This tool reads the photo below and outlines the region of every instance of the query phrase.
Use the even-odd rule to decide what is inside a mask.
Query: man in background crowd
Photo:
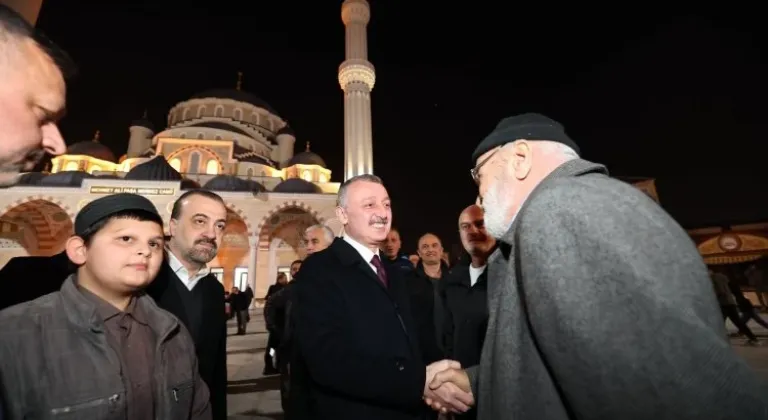
[[[446,358],[460,362],[462,366],[474,366],[479,365],[488,321],[487,289],[488,283],[487,260],[495,249],[496,240],[485,230],[484,214],[482,208],[476,205],[471,205],[461,212],[458,221],[458,228],[462,246],[469,256],[469,260],[455,265],[447,277],[443,288],[445,319],[443,331]],[[475,419],[477,414],[474,408],[466,413],[456,415],[456,419]]]
[[[396,228],[392,228],[386,239],[382,243],[380,248],[384,255],[384,261],[397,267],[403,270],[407,273],[412,271],[414,267],[406,254],[400,251],[402,246],[400,234]]]

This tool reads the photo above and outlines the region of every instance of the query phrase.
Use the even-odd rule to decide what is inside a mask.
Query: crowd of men
[[[420,266],[410,272],[401,257],[388,264],[380,249],[391,233],[392,204],[382,180],[372,174],[351,178],[340,186],[336,215],[345,228],[342,237],[330,238],[320,228],[312,254],[297,267],[295,279],[268,300],[284,295],[284,320],[270,321],[272,331],[283,327],[276,341],[279,371],[285,365],[286,419],[416,420],[441,415],[469,416],[483,420],[514,419],[556,420],[567,419],[767,419],[768,393],[762,380],[731,350],[706,267],[687,233],[651,199],[634,187],[609,177],[604,166],[581,159],[578,146],[559,123],[539,114],[525,114],[503,119],[473,152],[471,174],[479,189],[478,203],[461,213],[458,228],[471,259],[468,266],[448,273],[440,260],[439,239],[425,234],[419,242]],[[226,208],[219,195],[200,189],[183,194],[173,206],[169,239],[164,236],[162,218],[148,199],[131,193],[106,196],[89,203],[76,216],[74,233],[52,272],[62,276],[55,291],[0,311],[0,411],[4,419],[53,418],[104,419],[226,419],[226,319],[223,287],[205,265],[215,256],[226,224]],[[0,169],[4,183],[12,183],[17,172],[35,167],[43,153],[61,154],[65,146],[55,123],[64,110],[65,85],[59,52],[10,9],[0,5]]]

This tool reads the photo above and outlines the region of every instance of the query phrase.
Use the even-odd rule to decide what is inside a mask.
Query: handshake
[[[460,363],[452,360],[443,360],[426,366],[426,382],[425,382],[423,399],[432,409],[445,413],[463,413],[469,410],[475,403],[467,374],[461,367]]]

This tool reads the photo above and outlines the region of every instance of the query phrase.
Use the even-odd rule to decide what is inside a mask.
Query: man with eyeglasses
[[[768,408],[768,393],[763,382],[730,347],[703,260],[686,232],[646,194],[630,185],[609,177],[604,166],[578,158],[578,147],[559,123],[539,114],[525,114],[502,120],[493,132],[481,142],[472,156],[476,165],[471,173],[478,185],[487,231],[498,239],[498,249],[490,260],[488,286],[489,319],[480,366],[440,372],[429,386],[434,389],[449,381],[474,395],[480,420],[507,418],[550,420],[745,419],[765,418]]]

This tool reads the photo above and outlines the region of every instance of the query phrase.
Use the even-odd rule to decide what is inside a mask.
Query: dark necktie
[[[388,282],[387,275],[379,255],[374,255],[370,263],[376,268],[378,278],[381,282],[385,288],[388,288]]]

